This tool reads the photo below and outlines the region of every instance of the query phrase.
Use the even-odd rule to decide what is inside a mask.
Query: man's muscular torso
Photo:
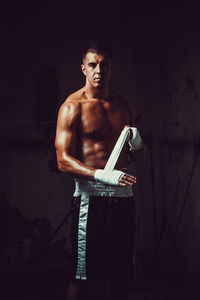
[[[72,105],[74,108],[74,113],[76,116],[75,121],[74,119],[77,135],[77,137],[74,156],[89,167],[98,168],[104,168],[114,146],[121,132],[125,125],[130,124],[131,121],[129,117],[129,113],[126,104],[122,98],[113,95],[106,99],[86,99],[84,92],[80,90],[67,99],[64,105]],[[120,156],[116,168],[121,169],[127,167],[127,146],[126,144]]]

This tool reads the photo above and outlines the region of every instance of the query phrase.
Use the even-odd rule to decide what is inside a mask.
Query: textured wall
[[[195,283],[196,278],[198,281],[200,268],[199,261],[199,200],[199,118],[199,51],[200,47],[198,34],[199,28],[198,11],[191,7],[183,8],[173,10],[167,9],[154,20],[150,32],[146,36],[147,30],[144,25],[143,32],[138,38],[137,51],[144,50],[143,56],[138,55],[136,66],[137,82],[136,89],[138,98],[136,100],[138,110],[145,114],[145,119],[141,125],[147,134],[147,143],[149,147],[149,159],[150,165],[146,164],[142,169],[141,179],[148,185],[143,189],[143,181],[139,187],[139,194],[137,199],[141,229],[139,235],[142,241],[138,243],[138,256],[143,255],[140,260],[147,263],[148,268],[155,271],[160,270],[164,274],[169,274],[177,279],[179,277],[190,279]],[[152,20],[152,14],[147,20]],[[149,248],[144,250],[146,244]]]

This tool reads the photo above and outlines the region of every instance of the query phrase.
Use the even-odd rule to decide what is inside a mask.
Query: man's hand
[[[135,182],[136,184],[136,177],[119,170],[108,171],[104,169],[97,169],[94,174],[94,179],[97,181],[99,181],[106,184],[118,186],[118,185],[123,186],[129,185],[132,186]]]
[[[137,180],[135,176],[125,173],[119,181],[118,185],[119,184],[121,186],[125,186],[129,185],[131,186],[137,182]]]

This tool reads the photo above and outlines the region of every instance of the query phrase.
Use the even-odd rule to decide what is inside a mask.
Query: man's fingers
[[[125,172],[129,169],[126,167],[119,169],[124,172]]]
[[[121,182],[119,182],[118,185],[121,186],[126,186],[126,184]]]
[[[134,176],[126,173],[125,175],[124,173],[124,177],[123,175],[122,179],[127,180],[132,182],[136,182],[137,178]]]
[[[128,174],[124,174],[124,177],[123,175],[119,182],[119,185],[123,186],[130,185],[130,186],[136,183],[137,181],[135,176]]]

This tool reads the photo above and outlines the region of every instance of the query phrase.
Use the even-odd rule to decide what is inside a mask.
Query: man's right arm
[[[88,167],[82,162],[75,158],[77,143],[78,138],[80,138],[77,133],[78,131],[78,127],[80,119],[80,104],[78,103],[70,102],[66,103],[66,101],[61,107],[59,111],[57,123],[56,137],[55,144],[57,156],[57,161],[58,167],[60,171],[65,172],[76,177],[80,177],[91,180],[94,179],[94,175],[95,169]]]

